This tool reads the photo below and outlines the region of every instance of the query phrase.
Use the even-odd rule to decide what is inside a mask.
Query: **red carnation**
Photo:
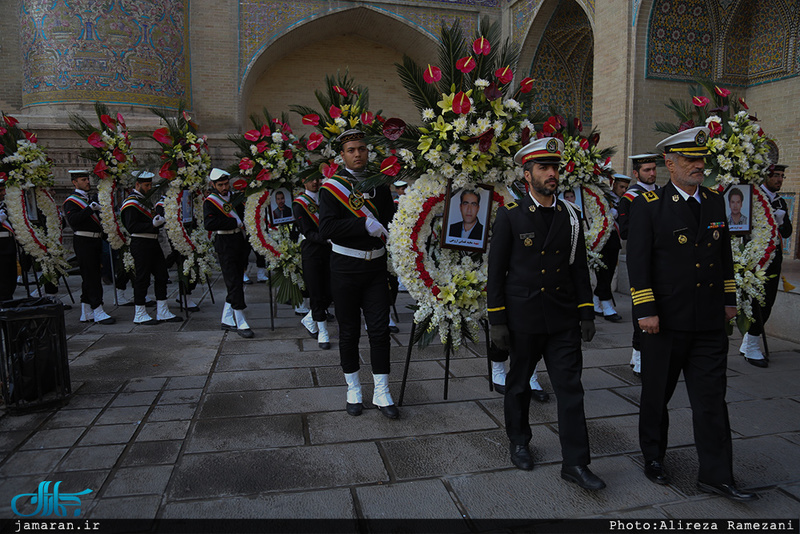
[[[531,91],[533,87],[533,84],[534,80],[529,77],[525,77],[520,83],[520,89],[522,93],[527,93]]]
[[[320,117],[316,114],[307,114],[302,117],[302,124],[307,125],[317,126],[319,123]]]
[[[261,181],[267,181],[271,178],[271,174],[266,169],[262,169],[258,174],[256,177],[256,180]]]
[[[700,107],[705,107],[710,101],[707,97],[703,96],[696,96],[692,98],[692,102],[695,106]]]
[[[441,79],[442,75],[441,71],[438,67],[432,66],[429,63],[428,66],[425,70],[423,74],[423,78],[425,82],[429,84],[437,82]]]
[[[109,115],[103,114],[100,118],[101,122],[110,129],[114,129],[116,125],[116,122]]]
[[[166,161],[162,166],[159,172],[159,176],[160,176],[166,180],[170,180],[176,177],[177,173],[170,169],[172,161]]]
[[[243,171],[245,171],[251,169],[255,166],[255,163],[249,158],[242,158],[240,161],[239,165],[239,169]]]
[[[106,144],[103,140],[101,134],[98,132],[92,132],[87,139],[90,145],[96,148],[105,148]]]
[[[476,55],[488,55],[491,51],[491,47],[489,41],[484,37],[482,36],[473,42],[473,50]]]
[[[341,117],[342,113],[341,109],[333,105],[331,105],[329,109],[329,115],[334,119]]]
[[[168,128],[160,128],[156,130],[153,134],[153,138],[158,142],[162,144],[172,145],[174,142],[173,138],[169,134]]]
[[[3,115],[3,118],[8,127],[14,127],[19,121],[13,117],[7,115]]]
[[[360,115],[361,122],[365,125],[371,125],[374,121],[375,120],[374,116],[372,112],[365,112]]]
[[[118,162],[123,163],[127,160],[126,156],[119,148],[115,148],[112,153],[114,157]]]
[[[401,165],[396,156],[390,156],[383,160],[380,167],[380,171],[384,174],[388,176],[396,176],[401,169]]]
[[[506,84],[510,82],[513,78],[513,72],[510,68],[510,66],[506,66],[506,67],[495,70],[495,75],[502,84]]]
[[[261,131],[256,129],[252,129],[254,130],[250,130],[244,134],[245,139],[249,141],[257,141],[261,136]]]
[[[431,289],[432,294],[437,298],[440,293],[440,288],[437,286],[433,286]]]
[[[31,132],[25,131],[27,130],[22,130],[23,133],[25,137],[29,142],[34,144],[37,143],[38,139],[37,139],[36,135]]]
[[[317,132],[313,132],[315,133],[310,134],[306,145],[308,150],[313,150],[317,148],[323,141],[323,135]]]
[[[453,100],[452,107],[454,113],[459,114],[467,114],[471,108],[471,104],[469,99],[464,92],[458,92],[455,96]]]
[[[341,96],[346,98],[348,95],[347,91],[339,86],[333,84],[332,89]]]
[[[456,68],[463,73],[466,74],[472,71],[478,65],[472,56],[467,56],[460,59],[456,62]]]

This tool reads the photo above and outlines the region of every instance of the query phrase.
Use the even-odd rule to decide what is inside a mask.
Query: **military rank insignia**
[[[535,205],[531,205],[529,208],[529,211],[533,213],[534,211],[535,213],[536,209]]]
[[[680,197],[677,194],[672,196],[672,201],[676,203],[678,202]]]
[[[515,202],[511,202],[507,204],[506,205],[506,209],[508,209],[509,210],[514,208],[517,207],[517,203]]]
[[[643,197],[648,201],[646,202],[651,202],[657,200],[658,200],[658,195],[653,191],[647,191],[643,193]]]
[[[224,213],[229,214],[232,210],[233,209],[231,204],[230,203],[226,203],[224,204],[223,205],[223,209]]]
[[[678,236],[678,243],[682,245],[687,243],[688,241],[687,237],[684,235],[682,234]]]
[[[720,231],[715,229],[713,233],[713,238],[714,240],[718,240],[720,237]]]
[[[520,239],[523,240],[523,243],[525,247],[529,247],[533,245],[533,239],[536,235],[532,232],[528,233],[520,234]]]

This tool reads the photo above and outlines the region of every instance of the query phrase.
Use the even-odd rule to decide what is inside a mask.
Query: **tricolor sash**
[[[150,209],[149,209],[135,196],[131,195],[125,199],[121,207],[121,212],[127,208],[134,208],[138,210],[149,218],[152,219],[154,216]]]
[[[362,193],[353,190],[350,182],[344,178],[339,176],[333,176],[325,181],[321,186],[330,192],[352,213],[359,217],[365,218],[370,216],[377,219],[379,214],[377,209],[369,199],[365,199]]]
[[[205,200],[212,204],[222,213],[227,217],[234,218],[233,211],[233,206],[229,201],[225,201],[218,193],[212,193],[207,196]]]
[[[89,208],[89,203],[80,195],[76,194],[72,194],[67,198],[65,202],[72,202],[79,206],[82,209]],[[91,215],[92,220],[96,222],[99,227],[103,228],[99,218],[93,211]]]
[[[294,201],[300,205],[314,222],[318,227],[319,225],[318,206],[314,199],[307,194],[303,193],[295,198]]]

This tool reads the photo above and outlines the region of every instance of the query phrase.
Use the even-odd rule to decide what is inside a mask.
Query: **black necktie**
[[[687,203],[693,215],[696,222],[699,223],[700,217],[700,203],[693,197],[687,197]]]

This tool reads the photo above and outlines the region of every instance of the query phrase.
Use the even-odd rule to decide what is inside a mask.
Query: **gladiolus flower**
[[[383,136],[390,140],[394,141],[400,138],[404,132],[406,127],[406,123],[398,118],[392,118],[385,121],[383,128]]]
[[[342,113],[341,109],[333,105],[331,105],[329,109],[329,115],[334,119],[341,117]]]
[[[696,96],[692,98],[692,102],[695,106],[700,107],[704,107],[709,103],[709,99],[707,97],[703,96]]]
[[[746,110],[749,110],[749,108],[746,104],[743,98],[739,97],[738,101],[742,107]]]
[[[271,174],[266,169],[262,169],[258,174],[256,177],[256,180],[261,181],[267,181],[271,178]]]
[[[491,51],[491,47],[489,41],[484,37],[482,36],[473,42],[473,50],[476,55],[488,55]]]
[[[158,142],[162,144],[172,145],[174,142],[173,138],[169,134],[168,128],[160,128],[156,130],[153,134],[153,138]]]
[[[460,59],[456,63],[456,68],[463,73],[466,74],[472,71],[478,65],[472,56],[467,56]]]
[[[365,112],[360,115],[360,119],[363,124],[366,125],[370,125],[375,121],[374,116],[372,112]]]
[[[243,171],[245,171],[251,169],[255,166],[255,163],[249,158],[242,158],[240,161],[239,165],[239,169]]]
[[[316,114],[307,114],[302,117],[302,124],[307,125],[317,126],[319,123],[320,117]]]
[[[3,118],[8,127],[14,127],[19,121],[13,117],[7,115],[3,115]]]
[[[571,173],[574,171],[575,167],[575,163],[573,160],[569,160],[571,161],[568,161],[565,168],[565,172],[567,173]]]
[[[529,77],[525,77],[520,83],[520,89],[522,93],[527,93],[531,91],[533,87],[533,84],[534,80]]]
[[[715,90],[716,94],[723,98],[728,97],[731,93],[731,91],[724,88],[721,88],[717,86],[715,86]]]
[[[241,191],[245,189],[247,186],[247,181],[241,178],[234,180],[232,184],[231,184],[233,189],[237,191]]]
[[[495,75],[502,84],[506,84],[510,82],[513,78],[513,72],[509,66],[495,70]]]
[[[166,180],[171,180],[178,176],[176,172],[170,169],[172,162],[167,160],[162,166],[159,172],[159,176],[160,176]]]
[[[90,145],[96,148],[105,148],[106,144],[103,140],[99,132],[92,132],[87,139]]]
[[[432,66],[429,63],[423,74],[423,77],[426,83],[430,84],[437,82],[441,79],[442,75],[441,71],[438,67]]]
[[[336,93],[346,98],[348,95],[347,91],[339,86],[333,84],[332,88]]]
[[[35,134],[31,132],[25,131],[27,130],[22,130],[23,133],[26,139],[31,143],[36,144],[38,140]]]
[[[249,131],[244,134],[245,139],[249,141],[256,141],[261,137],[261,133],[260,130],[254,129]]]
[[[309,138],[306,144],[308,150],[314,150],[322,143],[324,138],[323,135],[317,132],[309,134]]]
[[[123,163],[127,160],[126,156],[119,148],[115,148],[112,153],[114,157],[118,162]]]
[[[380,171],[384,174],[388,176],[396,176],[399,172],[401,168],[401,165],[396,156],[390,156],[383,160],[380,167]]]
[[[99,160],[95,166],[93,171],[96,176],[101,179],[106,179],[106,172],[105,172],[108,168],[103,160]]]
[[[330,178],[335,175],[335,174],[338,169],[338,165],[334,161],[329,163],[323,163],[319,169],[326,178]]]
[[[471,105],[469,97],[463,92],[458,92],[455,96],[453,100],[452,107],[454,113],[459,114],[466,114],[470,111]]]

